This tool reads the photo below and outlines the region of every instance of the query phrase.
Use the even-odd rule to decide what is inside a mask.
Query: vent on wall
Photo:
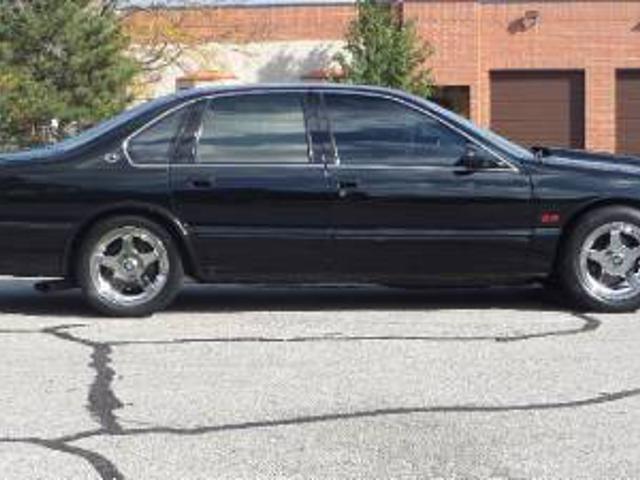
[[[513,34],[526,32],[526,31],[530,30],[539,24],[541,16],[540,11],[536,10],[527,10],[522,17],[518,18],[509,24],[508,31]]]

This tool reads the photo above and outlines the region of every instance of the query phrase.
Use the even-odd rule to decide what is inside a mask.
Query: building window
[[[445,108],[454,112],[466,118],[470,118],[470,86],[441,86],[437,88],[435,93],[431,100]]]

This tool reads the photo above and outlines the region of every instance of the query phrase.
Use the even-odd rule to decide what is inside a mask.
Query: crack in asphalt
[[[90,432],[91,436],[122,434],[123,429],[118,422],[114,411],[123,407],[123,403],[116,396],[112,388],[112,383],[116,373],[110,365],[111,361],[112,346],[107,342],[98,342],[76,336],[67,331],[70,329],[88,326],[85,324],[64,324],[32,331],[17,330],[8,333],[35,333],[49,335],[61,340],[77,344],[92,349],[91,360],[88,365],[95,371],[94,379],[89,388],[87,408],[92,418],[100,425],[100,429],[83,432],[86,436]],[[62,438],[58,439],[27,438],[25,439],[0,439],[1,443],[14,442],[28,443],[34,445],[80,457],[90,464],[102,480],[125,480],[124,476],[110,460],[96,452],[70,444],[70,440]]]
[[[87,406],[92,418],[98,422],[104,432],[108,434],[116,434],[122,430],[114,411],[121,408],[125,405],[118,399],[111,386],[116,372],[110,367],[112,347],[108,342],[98,342],[75,336],[67,331],[72,328],[87,326],[84,324],[67,324],[43,329],[42,333],[51,335],[59,339],[82,345],[92,349],[90,366],[95,372],[94,380],[89,389]]]
[[[102,455],[94,451],[85,449],[74,445],[70,445],[66,442],[57,440],[52,440],[37,438],[24,438],[20,439],[0,439],[0,443],[18,443],[29,444],[42,447],[51,450],[72,455],[83,459],[90,464],[102,480],[125,480],[124,476],[119,470],[114,463]]]
[[[471,404],[454,406],[450,405],[425,407],[403,407],[318,415],[303,416],[284,419],[235,423],[187,428],[165,427],[161,426],[144,428],[124,428],[118,433],[109,435],[124,437],[155,434],[164,435],[191,436],[232,431],[292,426],[388,416],[441,413],[506,413],[524,411],[537,411],[570,409],[604,404],[640,396],[640,388],[610,392],[602,392],[595,396],[581,399],[557,402],[504,405],[477,405]],[[0,443],[31,443],[55,450],[80,456],[90,463],[103,480],[120,480],[125,478],[110,461],[98,453],[68,444],[71,442],[94,437],[108,435],[104,430],[93,430],[51,440],[35,438],[15,439],[0,439]]]
[[[152,434],[195,435],[217,432],[307,424],[384,416],[436,413],[504,413],[521,411],[552,410],[583,407],[613,402],[633,397],[640,395],[640,388],[613,392],[603,392],[595,396],[577,400],[571,400],[564,402],[557,402],[508,405],[470,405],[418,407],[403,407],[330,414],[303,416],[286,419],[272,420],[187,428],[163,427],[133,428],[124,430],[120,435],[127,436],[131,435]]]
[[[123,428],[114,412],[124,406],[113,390],[112,385],[116,372],[110,365],[113,347],[120,346],[203,343],[268,342],[373,341],[411,340],[424,341],[493,341],[502,343],[593,332],[600,327],[601,322],[594,317],[585,314],[571,313],[574,317],[584,321],[583,325],[577,328],[516,335],[494,336],[349,336],[338,335],[279,337],[258,337],[196,338],[150,341],[122,341],[100,342],[77,336],[69,332],[70,329],[87,327],[87,324],[66,324],[43,328],[39,330],[0,330],[0,333],[26,333],[50,335],[60,340],[77,344],[92,349],[90,365],[95,374],[94,379],[89,388],[87,408],[92,418],[99,424],[99,428],[75,433],[53,439],[33,438],[0,438],[0,443],[25,443],[76,456],[89,463],[102,480],[124,480],[124,476],[112,462],[100,454],[71,444],[79,440],[103,436],[129,436],[151,434],[164,434],[190,436],[217,432],[307,424],[384,416],[436,413],[473,413],[508,412],[575,408],[612,402],[640,395],[640,388],[599,394],[593,397],[563,402],[514,405],[472,405],[417,407],[403,407],[297,417],[277,420],[258,421],[186,428],[165,427],[161,426],[142,428]]]
[[[0,329],[0,334],[33,334],[42,333],[42,329],[35,330],[25,329]]]
[[[555,331],[526,334],[522,334],[517,336],[506,336],[494,339],[498,342],[509,342],[536,339],[555,336],[559,336],[574,335],[592,332],[599,328],[601,324],[601,321],[590,315],[581,313],[572,312],[570,315],[581,320],[584,322],[583,326],[575,329],[570,329],[562,331]]]
[[[394,335],[354,336],[338,334],[311,336],[274,337],[247,336],[243,337],[216,337],[188,338],[164,340],[145,340],[117,341],[107,342],[112,346],[163,345],[197,343],[288,343],[321,342],[376,341],[406,341],[459,342],[493,341],[498,342],[512,342],[557,336],[575,335],[592,332],[601,326],[601,322],[594,317],[585,314],[571,313],[571,315],[583,321],[583,325],[574,329],[546,331],[536,333],[512,335],[474,336],[448,336]]]
[[[119,470],[115,464],[104,456],[94,451],[81,448],[77,446],[66,443],[38,439],[32,443],[44,446],[43,447],[81,457],[89,463],[103,480],[125,480],[124,476]]]

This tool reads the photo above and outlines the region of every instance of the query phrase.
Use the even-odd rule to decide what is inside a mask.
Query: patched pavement
[[[148,319],[101,319],[85,307],[77,291],[43,295],[33,292],[30,280],[0,280],[0,478],[5,479],[125,479],[418,478],[467,479],[640,478],[640,314],[609,315],[573,312],[550,301],[542,290],[532,288],[422,291],[408,291],[370,287],[310,287],[288,288],[189,286],[173,307]]]

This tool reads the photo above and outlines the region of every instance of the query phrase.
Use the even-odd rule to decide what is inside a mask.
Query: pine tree
[[[345,48],[335,58],[345,76],[334,80],[343,82],[383,86],[401,89],[425,97],[431,96],[434,92],[434,83],[430,69],[424,66],[425,61],[433,54],[433,48],[426,42],[419,40],[414,21],[402,21],[395,12],[392,5],[374,0],[358,0],[357,6],[358,14],[350,25],[347,35]]]
[[[136,63],[125,55],[128,43],[113,9],[100,8],[93,0],[6,0],[0,2],[0,144],[27,145],[41,141],[40,128],[49,125],[54,118],[64,127],[74,123],[82,127],[92,124],[123,109],[129,101],[128,87],[136,73]]]

